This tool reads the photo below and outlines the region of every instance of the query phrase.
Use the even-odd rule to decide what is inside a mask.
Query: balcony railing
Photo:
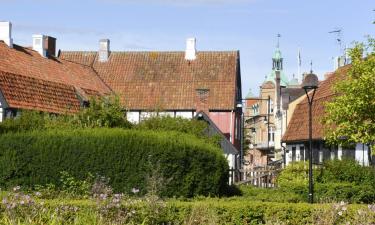
[[[254,144],[253,143],[254,148],[267,150],[269,146],[270,150],[272,147],[272,150],[275,146],[275,142],[273,141],[271,141],[270,140],[269,145],[267,145],[267,141],[263,142],[258,142]]]

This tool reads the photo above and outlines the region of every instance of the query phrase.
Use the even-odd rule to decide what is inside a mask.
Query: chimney
[[[101,39],[99,42],[99,62],[107,62],[109,57],[110,51],[110,40],[108,39]]]
[[[56,55],[56,38],[49,36],[45,36],[44,43],[45,41],[44,45],[46,48],[47,53],[47,57],[52,57],[50,56],[55,57]]]
[[[13,48],[13,44],[12,33],[12,26],[11,22],[7,21],[3,21],[1,22],[0,23],[0,41],[4,41],[10,48]]]
[[[46,57],[47,57],[47,52],[46,43],[45,39],[47,38],[43,35],[39,34],[32,36],[33,40],[33,47],[32,45],[33,50],[38,52],[41,56]]]
[[[186,41],[186,48],[185,55],[185,59],[191,61],[196,59],[196,38],[188,38]]]
[[[210,89],[204,88],[199,88],[197,89],[196,90],[196,111],[197,113],[201,111],[205,112],[207,115],[209,111],[209,106],[208,104]]]

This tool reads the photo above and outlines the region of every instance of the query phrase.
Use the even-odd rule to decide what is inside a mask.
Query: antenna
[[[279,48],[279,42],[281,35],[279,32],[277,35],[277,48]]]
[[[313,72],[313,68],[312,70],[313,66],[313,61],[311,59],[310,66],[310,72],[312,75]]]
[[[330,34],[334,34],[335,36],[335,40],[337,43],[339,47],[339,54],[342,55],[343,51],[342,53],[343,49],[342,50],[343,43],[342,32],[342,28],[334,28],[334,30],[327,32]]]

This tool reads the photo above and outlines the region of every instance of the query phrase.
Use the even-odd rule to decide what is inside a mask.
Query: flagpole
[[[298,48],[298,56],[297,57],[298,69],[297,73],[298,73],[297,77],[301,77],[301,59],[300,48]]]

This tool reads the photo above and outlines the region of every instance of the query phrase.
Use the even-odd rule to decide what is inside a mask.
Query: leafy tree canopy
[[[350,55],[352,62],[347,74],[344,79],[340,79],[334,86],[334,90],[337,94],[333,100],[326,104],[326,115],[323,121],[326,129],[326,139],[331,144],[340,144],[347,145],[351,143],[369,143],[373,145],[375,140],[375,50],[375,39],[369,38],[366,43],[357,43],[354,48],[350,50]]]

